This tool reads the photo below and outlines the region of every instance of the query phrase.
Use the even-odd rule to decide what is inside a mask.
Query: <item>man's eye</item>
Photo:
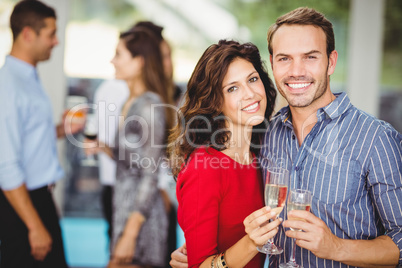
[[[286,57],[281,57],[283,58],[279,58],[279,61],[287,61],[289,59]]]

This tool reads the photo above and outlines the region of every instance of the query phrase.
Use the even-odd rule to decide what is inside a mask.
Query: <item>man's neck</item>
[[[318,109],[322,108],[330,104],[336,97],[333,93],[329,91],[329,94],[323,95],[323,97],[320,101],[316,101],[306,107],[295,107],[289,106],[291,113],[292,118],[292,122],[295,134],[298,140],[298,141],[300,147],[305,138],[310,132],[314,126],[317,121],[317,113]]]
[[[18,59],[36,67],[37,63],[27,51],[19,48],[18,46],[14,45],[13,46],[11,50],[10,55]]]

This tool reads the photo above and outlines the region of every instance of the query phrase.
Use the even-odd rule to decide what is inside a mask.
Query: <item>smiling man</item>
[[[310,190],[313,195],[311,212],[301,211],[291,211],[294,216],[305,221],[286,220],[280,228],[274,242],[285,247],[285,254],[270,257],[271,268],[290,259],[292,237],[296,239],[296,262],[304,267],[348,267],[352,266],[367,267],[395,266],[402,263],[401,251],[402,247],[402,155],[402,136],[392,126],[369,115],[353,106],[345,93],[333,94],[330,88],[330,75],[334,72],[338,55],[336,51],[332,24],[320,13],[310,8],[299,8],[280,17],[268,32],[268,45],[273,73],[277,88],[289,104],[272,119],[265,138],[265,145],[261,152],[263,164],[280,165],[291,171],[291,179],[290,188],[298,188]],[[305,232],[290,231],[289,227],[301,229]]]

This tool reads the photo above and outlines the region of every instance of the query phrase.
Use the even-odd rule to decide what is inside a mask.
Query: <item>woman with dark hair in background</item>
[[[265,129],[274,107],[276,91],[264,67],[257,47],[250,43],[240,44],[238,42],[221,40],[218,44],[211,45],[201,57],[189,81],[184,106],[179,110],[178,123],[170,137],[169,151],[173,174],[177,176],[178,220],[185,234],[189,267],[263,267],[265,255],[258,253],[256,246],[261,245],[276,234],[280,219],[264,225],[270,218],[275,219],[275,213],[264,206],[262,181],[257,159],[261,142]]]
[[[95,108],[96,116],[98,120],[98,140],[108,145],[114,145],[115,135],[118,125],[118,118],[120,114],[121,108],[127,99],[129,92],[127,84],[124,80],[111,79],[103,82],[97,89],[95,93],[94,100],[95,104],[108,106],[113,105],[117,108],[113,110],[106,109],[105,111]],[[161,53],[166,82],[165,89],[168,95],[168,99],[173,98],[173,104],[177,104],[181,95],[181,89],[173,83],[173,67],[171,55],[171,49],[169,44],[162,35],[163,27],[155,24],[151,21],[138,21],[129,31],[140,30],[145,30],[151,32],[158,42]],[[159,171],[159,185],[166,208],[169,214],[168,251],[166,264],[168,265],[170,258],[170,253],[176,249],[176,226],[177,222],[176,218],[176,209],[177,205],[174,188],[175,183],[168,168],[163,168],[169,166],[163,162]],[[103,153],[98,153],[99,177],[103,186],[102,195],[102,205],[105,218],[109,225],[108,234],[110,239],[112,236],[112,195],[116,174],[116,162],[107,155]]]
[[[116,181],[113,194],[113,232],[111,244],[111,259],[108,267],[112,268],[123,267],[163,267],[166,261],[168,229],[168,217],[161,194],[158,188],[158,165],[163,157],[167,134],[166,130],[171,126],[173,120],[170,109],[165,107],[172,102],[166,89],[166,82],[159,42],[149,30],[141,28],[131,30],[121,34],[112,63],[116,70],[116,78],[123,80],[127,83],[129,90],[129,96],[122,108],[118,130],[116,134],[115,147],[111,148],[102,144],[97,148],[86,153],[94,153],[100,150],[104,151],[116,161]]]

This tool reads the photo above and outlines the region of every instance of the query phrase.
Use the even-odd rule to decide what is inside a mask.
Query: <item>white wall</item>
[[[383,28],[384,22],[385,0],[352,0],[351,4],[348,55],[348,64],[347,68],[348,72],[347,87],[348,94],[351,100],[352,104],[370,114],[378,117],[379,105],[379,97],[382,63],[383,45]]]

